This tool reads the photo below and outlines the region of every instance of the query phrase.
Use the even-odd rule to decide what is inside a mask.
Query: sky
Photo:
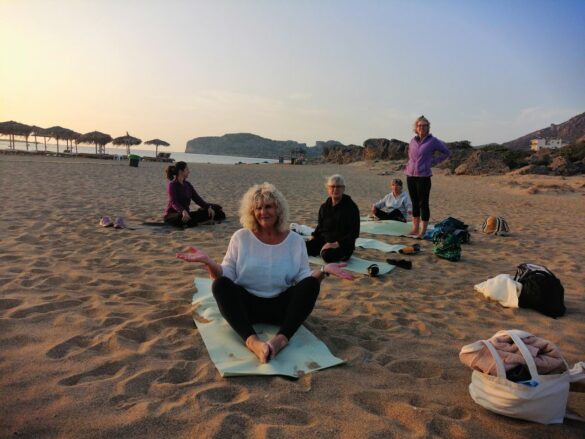
[[[585,110],[585,1],[581,0],[389,0],[385,1],[301,0],[213,0],[207,1],[149,0],[0,0],[0,121],[12,120],[43,127],[58,125],[83,133],[96,130],[118,137],[128,132],[144,141],[158,137],[171,143],[170,151],[184,151],[187,141],[196,137],[248,132],[276,140],[293,140],[313,145],[317,141],[336,140],[346,144],[362,144],[367,138],[411,139],[413,119],[423,114],[432,122],[431,133],[444,141],[469,140],[475,145],[511,140],[554,123],[561,123]]]

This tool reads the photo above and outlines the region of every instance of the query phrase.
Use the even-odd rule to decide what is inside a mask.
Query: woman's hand
[[[185,261],[190,262],[202,263],[209,266],[212,261],[210,257],[204,252],[194,247],[189,247],[186,252],[176,253],[176,257]]]
[[[213,220],[215,215],[215,210],[210,206],[208,207],[208,211],[209,219],[212,220]]]
[[[354,277],[352,273],[341,268],[347,266],[347,263],[329,263],[324,266],[325,272],[345,280],[354,280]]]
[[[189,222],[189,221],[191,218],[189,212],[187,210],[183,210],[182,213],[182,222],[185,223]]]

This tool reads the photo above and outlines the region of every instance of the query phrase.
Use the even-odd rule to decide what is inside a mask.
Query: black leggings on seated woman
[[[250,335],[257,335],[252,325],[256,323],[267,323],[280,326],[278,333],[284,335],[290,340],[300,326],[312,312],[320,290],[320,282],[311,275],[273,298],[262,298],[252,294],[226,277],[222,276],[216,279],[212,285],[212,291],[221,314],[230,325],[245,342]]]

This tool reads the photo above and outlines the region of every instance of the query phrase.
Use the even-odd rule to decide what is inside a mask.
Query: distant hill
[[[573,143],[581,141],[585,141],[585,113],[576,116],[563,123],[557,125],[552,123],[550,127],[538,130],[503,144],[507,148],[519,150],[530,150],[530,140],[537,138],[558,138],[562,139],[563,143]]]
[[[251,133],[236,133],[232,134],[226,134],[220,137],[199,137],[188,141],[186,147],[185,153],[193,153],[219,155],[224,155],[275,159],[281,156],[285,157],[290,156],[291,151],[298,151],[309,152],[306,144],[290,140],[284,141],[271,140]]]

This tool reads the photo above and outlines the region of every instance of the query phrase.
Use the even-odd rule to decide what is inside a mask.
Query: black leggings
[[[258,323],[267,323],[281,326],[278,333],[283,334],[289,341],[300,326],[312,312],[320,290],[320,283],[315,277],[310,276],[273,298],[262,298],[252,294],[226,277],[222,276],[216,279],[212,285],[212,291],[221,314],[230,325],[240,336],[245,342],[249,336],[257,334],[251,324]]]
[[[429,201],[431,186],[431,177],[421,177],[407,176],[407,185],[410,197],[412,201],[413,209],[412,217],[416,218],[420,217],[422,221],[428,222],[430,218],[430,210]]]
[[[189,212],[190,217],[191,217],[189,221],[185,223],[182,220],[182,214],[176,212],[167,214],[164,218],[164,222],[172,225],[176,227],[193,227],[198,225],[199,223],[207,221],[211,219],[208,212],[208,209],[200,208],[198,210]],[[220,205],[210,205],[215,212],[214,220],[223,220],[226,218],[225,214],[222,209]]]
[[[307,251],[309,256],[321,256],[325,262],[334,262],[347,261],[351,256],[355,248],[353,247],[347,248],[340,245],[338,248],[332,248],[321,251],[322,247],[325,245],[326,241],[319,237],[315,237],[307,242],[306,240]]]
[[[386,212],[374,206],[375,216],[381,220],[391,220],[403,222],[407,222],[404,216],[400,210],[398,209],[393,209],[389,212]]]

